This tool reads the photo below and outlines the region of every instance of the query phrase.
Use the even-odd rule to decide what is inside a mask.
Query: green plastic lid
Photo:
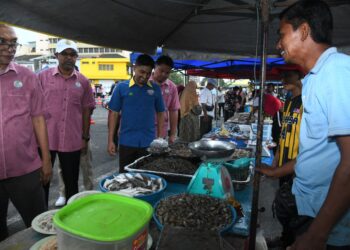
[[[53,219],[55,226],[71,234],[96,241],[102,241],[106,242],[119,241],[127,238],[135,234],[147,224],[148,224],[152,216],[153,208],[147,203],[137,199],[114,194],[102,193],[104,194],[96,194],[84,197],[65,206],[56,213]]]

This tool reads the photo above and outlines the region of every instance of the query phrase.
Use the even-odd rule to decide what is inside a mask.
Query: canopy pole
[[[189,80],[189,75],[187,74],[187,70],[185,70],[184,79],[184,86],[186,86],[188,84]]]
[[[267,50],[268,38],[269,16],[269,11],[268,0],[260,0],[261,22],[261,30],[262,42],[261,65],[261,74],[259,103],[258,118],[257,135],[256,152],[256,156],[255,165],[261,165],[262,145],[263,121],[264,123],[263,107],[264,89],[266,78],[266,64]],[[255,172],[254,177],[252,206],[250,227],[249,244],[249,250],[255,250],[256,235],[258,212],[259,195],[260,181],[260,173]]]

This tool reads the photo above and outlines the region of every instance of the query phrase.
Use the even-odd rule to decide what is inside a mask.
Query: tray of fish
[[[227,123],[247,124],[248,124],[255,121],[255,116],[249,114],[251,113],[248,112],[245,112],[241,113],[235,113],[235,115],[227,120]]]
[[[232,159],[249,158],[253,157],[253,149],[251,148],[236,148],[232,156]]]
[[[183,183],[188,184],[192,177],[198,168],[201,162],[199,158],[183,159],[182,157],[170,156],[157,156],[149,155],[140,158],[125,167],[125,170],[131,172],[149,173],[157,175],[162,177],[170,182]]]
[[[236,212],[232,206],[224,200],[205,195],[185,194],[178,194],[160,200],[155,206],[155,210],[153,217],[159,229],[166,225],[187,228],[195,230],[202,229],[210,230],[220,232],[222,233],[228,231],[233,225],[236,219]]]
[[[125,173],[113,175],[101,180],[100,185],[100,189],[105,192],[114,192],[118,191],[119,193],[124,194],[131,196],[149,195],[160,191],[164,189],[166,185],[161,178],[157,176],[138,173]]]
[[[176,156],[186,158],[197,158],[197,156],[193,154],[191,150],[188,147],[188,143],[186,142],[179,142],[181,141],[173,143],[169,146],[171,150],[170,149],[169,155],[172,156]]]

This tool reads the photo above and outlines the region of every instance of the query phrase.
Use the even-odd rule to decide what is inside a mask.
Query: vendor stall
[[[221,231],[220,235],[201,231],[212,244],[223,245],[222,249],[229,249],[234,244],[237,249],[243,248],[249,234],[249,229],[251,220],[253,188],[252,184],[253,174],[252,168],[254,164],[254,146],[250,146],[251,132],[251,125],[240,118],[236,119],[232,118],[221,126],[213,128],[211,132],[205,135],[200,142],[194,149],[185,142],[178,142],[170,146],[170,150],[166,150],[164,154],[155,154],[142,157],[125,168],[132,173],[127,179],[133,177],[138,173],[150,177],[149,187],[152,191],[152,185],[156,186],[156,191],[149,195],[135,194],[136,198],[146,201],[153,205],[155,215],[160,201],[186,193],[195,194],[201,193],[224,200],[233,199],[229,200],[234,209],[230,222]],[[163,225],[159,216],[154,216],[149,227],[149,237],[153,243],[152,249],[156,248],[157,242],[162,246],[167,246],[168,241],[176,248],[173,235],[182,239],[178,243],[184,244],[186,234],[188,239],[193,239],[199,234],[196,230],[188,232],[186,228],[182,230]],[[43,244],[47,243],[49,239],[45,240],[49,234],[43,231],[39,232],[35,226],[18,233],[0,243],[0,249],[10,249],[15,246],[19,249],[28,249],[39,241]],[[115,175],[104,178],[100,183],[100,192],[112,192],[119,186],[111,181],[115,176],[122,176],[117,173]],[[98,191],[90,192],[76,196],[69,204],[88,195],[95,195]],[[200,184],[207,182],[213,177],[211,192],[205,187]],[[272,164],[272,154],[263,158],[263,163]],[[199,242],[186,242],[186,246],[200,246]],[[222,185],[226,176],[230,177],[230,185]],[[220,170],[210,174],[207,170],[209,163],[211,170]],[[249,171],[242,175],[244,168]],[[224,147],[225,151],[215,150]],[[159,168],[152,169],[155,163]],[[123,179],[124,186],[124,190],[127,184]],[[227,172],[221,171],[222,166]],[[57,211],[51,210],[52,214]]]

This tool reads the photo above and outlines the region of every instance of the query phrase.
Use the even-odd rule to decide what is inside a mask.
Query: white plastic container
[[[263,129],[263,141],[271,141],[272,139],[272,123],[269,122],[267,123],[264,122]],[[256,140],[257,132],[257,123],[252,123],[251,125],[250,140],[254,141]]]

